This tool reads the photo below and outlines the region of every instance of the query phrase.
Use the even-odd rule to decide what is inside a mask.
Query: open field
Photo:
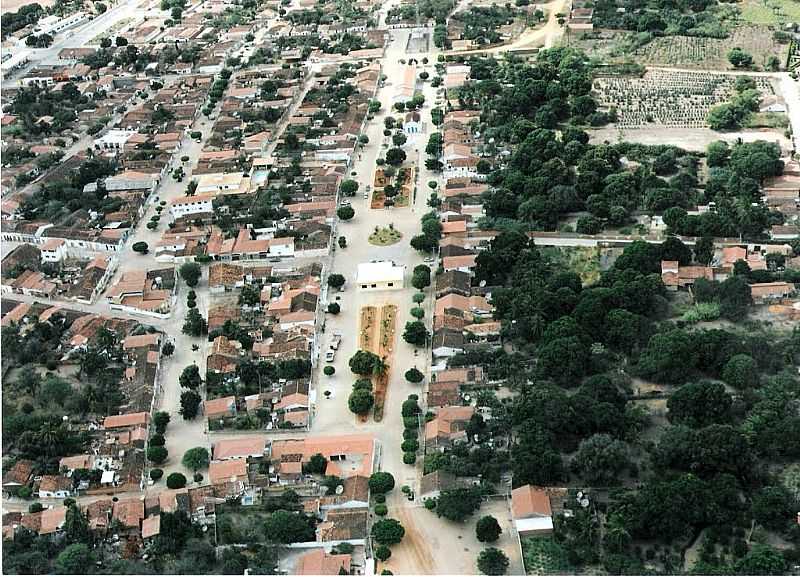
[[[10,12],[16,12],[20,7],[36,3],[45,8],[49,8],[55,4],[55,0],[4,0],[2,3],[2,9],[3,13]]]
[[[750,23],[757,24],[780,24],[800,21],[800,3],[795,0],[743,0],[740,4],[741,18]]]

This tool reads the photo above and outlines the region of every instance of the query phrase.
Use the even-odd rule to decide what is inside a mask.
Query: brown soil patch
[[[381,307],[368,306],[361,309],[360,318],[359,349],[370,351],[382,358],[389,366],[389,370],[379,377],[372,376],[375,401],[373,417],[376,422],[382,421],[384,403],[388,386],[390,369],[395,337],[397,309],[396,305],[386,305]]]

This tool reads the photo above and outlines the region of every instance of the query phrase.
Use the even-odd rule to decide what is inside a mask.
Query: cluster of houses
[[[257,496],[275,496],[290,488],[300,496],[303,512],[315,518],[315,540],[293,545],[300,553],[281,560],[283,570],[298,574],[330,574],[339,574],[339,568],[364,572],[363,553],[368,535],[369,505],[369,477],[376,468],[379,454],[374,437],[366,433],[331,437],[313,437],[268,441],[261,437],[235,437],[213,443],[207,482],[187,488],[150,491],[140,497],[102,498],[81,507],[87,516],[90,528],[100,539],[113,535],[137,550],[161,533],[161,514],[182,511],[196,524],[211,525],[217,521],[217,505],[234,502],[251,505]],[[33,462],[20,460],[3,476],[3,492],[15,495],[21,486],[35,484],[40,499],[62,499],[76,495],[78,485],[83,495],[83,481],[74,484],[72,476],[86,479],[100,475],[102,485],[110,486],[119,474],[116,460],[112,457],[86,454],[62,458],[59,475],[34,476]],[[33,513],[11,513],[3,516],[3,535],[12,539],[17,528],[24,527],[41,535],[59,536],[65,529],[67,507],[59,503]],[[102,428],[107,435],[144,431],[146,437],[149,423],[147,414],[138,413],[107,418]],[[307,470],[313,459],[324,462],[324,471],[311,473]],[[347,554],[337,554],[330,549],[345,543],[352,546]],[[336,487],[330,484],[331,479],[336,479]]]
[[[70,300],[85,304],[92,304],[108,285],[116,269],[117,263],[116,257],[108,255],[99,255],[91,259],[69,257],[63,239],[52,238],[42,245],[21,244],[10,251],[0,264],[3,274],[0,284],[0,290],[4,295],[19,294],[53,300]]]
[[[711,281],[723,281],[733,274],[734,265],[740,261],[746,263],[751,271],[768,271],[767,255],[777,255],[783,259],[791,259],[792,247],[786,244],[760,245],[749,244],[745,246],[726,246],[716,251],[713,261],[708,266],[700,265],[680,265],[678,261],[661,261],[662,281],[669,291],[691,290],[696,280],[702,278]],[[750,284],[751,294],[754,304],[759,305],[780,303],[795,292],[795,284],[788,282],[777,281]]]
[[[319,265],[281,270],[270,267],[247,267],[231,263],[216,263],[210,266],[209,284],[213,299],[209,307],[209,330],[212,340],[206,363],[210,398],[204,402],[204,413],[211,429],[218,429],[247,422],[247,427],[271,430],[309,427],[314,398],[309,389],[309,378],[285,379],[269,382],[259,377],[258,393],[214,396],[215,391],[242,390],[239,366],[242,362],[279,364],[298,360],[309,368],[313,361],[321,290]],[[248,351],[238,340],[223,333],[233,324],[247,333],[252,341]],[[252,296],[248,299],[243,298],[244,292]]]

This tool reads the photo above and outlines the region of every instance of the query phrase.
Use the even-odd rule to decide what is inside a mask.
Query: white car
[[[325,361],[329,363],[333,362],[335,358],[335,350],[328,350],[325,355]]]

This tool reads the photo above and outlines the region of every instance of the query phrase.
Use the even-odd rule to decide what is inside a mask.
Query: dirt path
[[[567,0],[555,0],[542,7],[548,12],[548,22],[542,27],[526,31],[510,44],[495,46],[490,48],[455,52],[449,51],[443,54],[458,56],[476,54],[494,54],[512,51],[523,50],[539,46],[549,48],[553,46],[556,39],[562,35],[564,28],[558,21],[557,14],[563,13],[567,6]]]

